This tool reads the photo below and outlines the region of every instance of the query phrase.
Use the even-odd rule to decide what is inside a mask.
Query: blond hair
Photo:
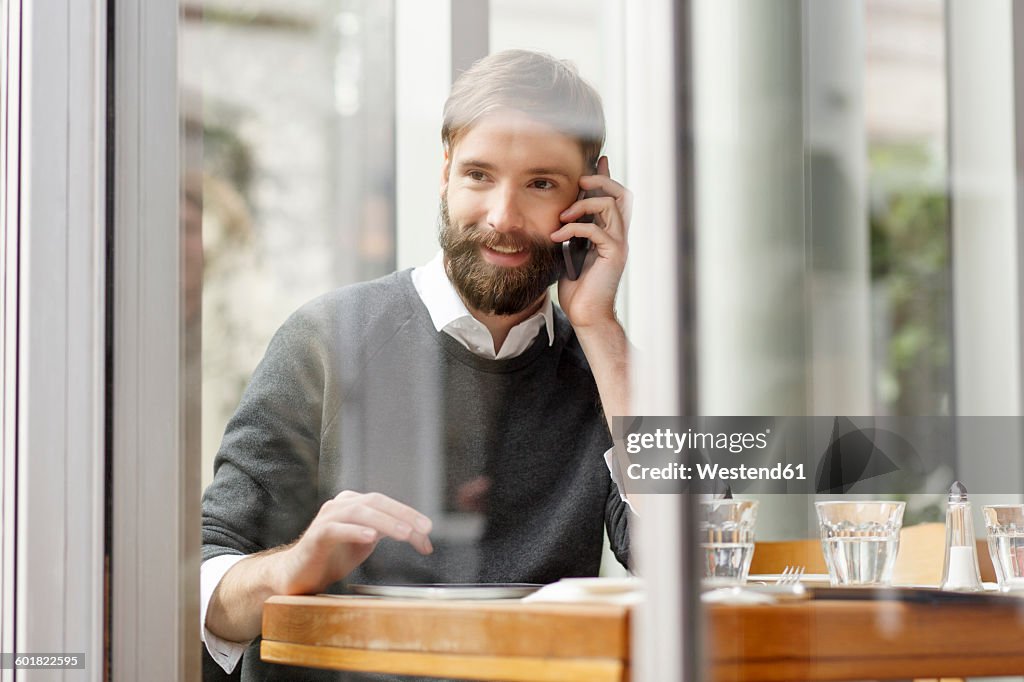
[[[446,151],[450,151],[460,138],[484,116],[492,112],[504,109],[517,111],[549,125],[578,141],[588,168],[595,168],[605,139],[605,122],[600,96],[592,86],[580,77],[574,65],[541,53],[519,50],[507,50],[482,58],[476,62],[457,79],[445,104],[441,137]]]

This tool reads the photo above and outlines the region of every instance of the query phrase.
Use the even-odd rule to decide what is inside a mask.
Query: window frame
[[[7,67],[3,73],[2,128],[4,137],[2,229],[3,333],[3,440],[2,647],[4,651],[81,653],[92,680],[104,675],[105,386],[106,200],[107,4],[99,0],[18,2],[4,3],[3,44]],[[2,680],[15,679],[14,670],[3,670]]]
[[[185,447],[183,370],[181,330],[182,234],[179,220],[181,148],[179,126],[178,79],[179,3],[113,2],[113,114],[112,325],[111,523],[111,669],[115,677],[129,679],[199,679],[201,664],[201,643],[199,638],[200,456],[198,449]]]

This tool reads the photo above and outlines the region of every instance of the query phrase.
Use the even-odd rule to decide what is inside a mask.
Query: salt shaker
[[[946,522],[946,541],[945,558],[941,589],[955,591],[980,591],[984,588],[981,583],[970,504],[965,486],[956,480],[950,488],[947,505]]]

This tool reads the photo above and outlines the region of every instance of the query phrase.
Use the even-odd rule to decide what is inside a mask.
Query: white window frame
[[[135,680],[152,679],[199,680],[201,663],[199,632],[200,452],[184,448],[181,322],[181,260],[178,77],[177,67],[179,3],[114,0],[115,124],[113,299],[112,568],[111,666],[114,679]]]
[[[87,679],[103,680],[105,444],[105,299],[106,4],[100,0],[11,2],[3,3],[5,62],[2,99],[2,130],[5,142],[2,177],[3,303],[3,461],[2,622],[0,642],[5,653],[84,653]],[[83,679],[81,670],[32,674],[50,680]],[[3,669],[0,680],[24,679],[28,674]]]
[[[0,132],[3,142],[3,154],[0,160],[0,220],[2,224],[0,235],[0,302],[2,313],[0,324],[0,365],[4,380],[0,397],[0,521],[0,651],[14,651],[14,540],[16,536],[14,507],[16,423],[16,338],[17,284],[19,155],[20,87],[21,14],[19,2],[3,5],[0,15],[0,48],[3,52],[3,71],[0,75]],[[0,671],[0,680],[6,681],[13,678],[13,672]]]
[[[633,363],[633,410],[638,415],[674,415],[679,413],[679,351],[678,300],[677,223],[676,128],[674,65],[675,13],[682,4],[668,0],[648,0],[625,3],[626,26],[625,69],[626,169],[635,197],[626,285],[631,337],[640,349]],[[696,655],[689,647],[695,644],[694,633],[684,630],[683,597],[679,578],[683,571],[680,497],[675,495],[647,495],[642,502],[642,523],[633,535],[634,559],[650,593],[659,595],[638,607],[638,617],[633,619],[634,679],[640,682],[684,679],[684,659]]]
[[[2,537],[0,563],[0,647],[3,651],[85,653],[86,679],[198,679],[200,674],[198,630],[198,453],[183,453],[180,391],[177,60],[178,4],[93,0],[13,0],[3,5],[4,64],[0,127],[5,142],[0,184],[2,188],[0,258],[4,326],[0,344],[4,381],[0,407]],[[108,140],[108,43],[113,39],[116,134]],[[83,679],[81,670],[33,673],[35,679]],[[108,144],[116,151],[113,184],[108,188]],[[113,414],[107,415],[107,376],[113,380]],[[113,296],[111,334],[107,331],[108,297]],[[108,191],[115,190],[113,216],[107,214]],[[23,675],[4,669],[0,680],[22,679]],[[109,521],[111,557],[107,565],[105,532]],[[111,648],[108,659],[103,643],[109,624]],[[105,517],[108,494],[113,501],[111,519]]]
[[[1015,128],[1013,54],[1013,7],[1009,0],[978,3],[953,0],[947,4],[947,28],[949,60],[949,137],[955,362],[956,413],[960,415],[1021,415],[1020,312],[1019,262],[1016,171],[1014,153]]]
[[[1014,70],[1014,7],[1010,0],[995,0],[984,3],[951,0],[946,4],[949,110],[950,235],[952,252],[953,324],[956,416],[1009,416],[1022,414],[1021,333],[1021,268],[1021,240],[1015,144],[1022,131],[1016,129],[1015,75]],[[1024,481],[1024,462],[1010,453],[1019,452],[1020,443],[1001,443],[1005,455],[987,463],[977,461],[973,453],[988,446],[984,432],[978,433],[966,427],[957,429],[957,470],[970,471],[985,480]],[[975,505],[1020,502],[1022,495],[971,495]]]

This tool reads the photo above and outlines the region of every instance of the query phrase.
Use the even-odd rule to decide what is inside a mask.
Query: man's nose
[[[515,189],[510,187],[498,187],[493,191],[487,217],[489,227],[498,232],[509,232],[523,228],[523,216],[520,205],[521,199]]]

